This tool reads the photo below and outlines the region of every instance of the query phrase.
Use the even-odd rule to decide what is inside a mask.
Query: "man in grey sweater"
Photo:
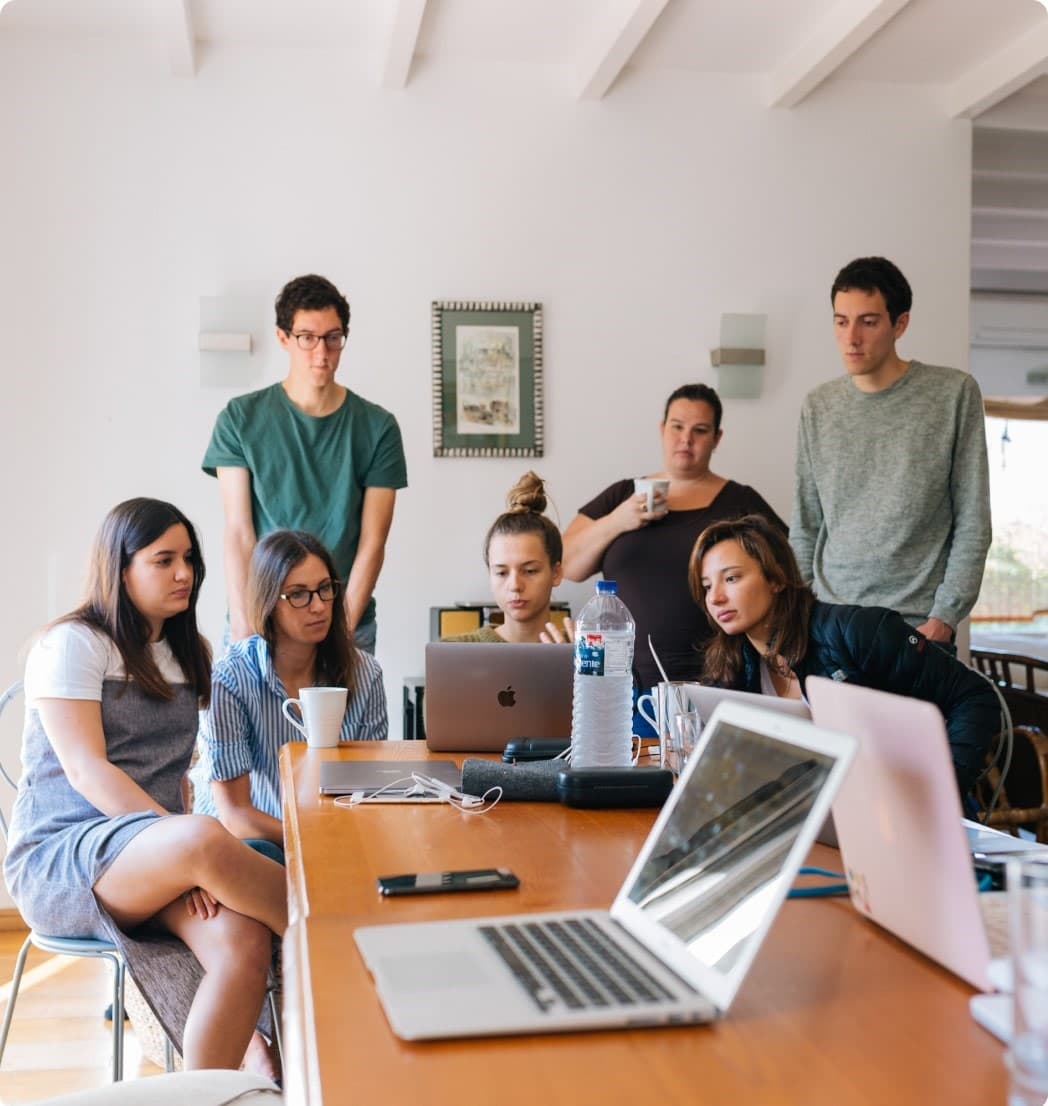
[[[899,268],[882,257],[856,259],[840,271],[831,289],[835,333],[847,375],[817,387],[805,398],[799,426],[795,491],[790,537],[804,578],[812,581],[817,596],[827,602],[892,607],[931,640],[951,643],[958,623],[969,613],[977,598],[991,536],[987,459],[981,394],[973,377],[961,371],[900,359],[895,346],[907,328],[913,293]]]

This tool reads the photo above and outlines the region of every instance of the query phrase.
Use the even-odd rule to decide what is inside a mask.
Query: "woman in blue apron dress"
[[[210,655],[197,629],[195,607],[205,570],[193,526],[175,506],[141,497],[116,506],[104,520],[93,549],[87,598],[79,608],[47,629],[31,650],[25,673],[26,711],[23,764],[3,875],[26,922],[41,934],[111,939],[121,948],[129,970],[189,1068],[238,1068],[263,1006],[274,937],[285,932],[287,916],[284,869],[234,838],[213,818],[184,814],[182,785],[195,742],[199,711],[210,699]]]

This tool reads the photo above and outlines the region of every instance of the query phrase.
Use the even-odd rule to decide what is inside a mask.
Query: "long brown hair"
[[[127,593],[123,576],[134,555],[160,538],[172,525],[184,525],[190,542],[194,573],[187,610],[165,619],[162,632],[189,685],[197,692],[202,707],[209,704],[211,680],[211,651],[197,628],[196,603],[205,575],[205,565],[193,525],[181,511],[170,503],[140,496],[118,504],[105,517],[93,542],[86,595],[80,606],[57,622],[80,621],[102,632],[111,639],[122,657],[126,682],[135,681],[147,695],[170,701],[175,693],[156,665],[149,647],[152,630],[148,619],[136,608]]]
[[[529,469],[516,483],[507,495],[507,511],[500,515],[491,526],[484,540],[484,563],[489,564],[489,549],[492,538],[498,535],[518,535],[534,533],[542,537],[545,549],[552,566],[560,564],[563,558],[563,546],[559,528],[543,513],[548,503],[543,480]]]
[[[769,651],[778,655],[792,669],[807,652],[810,615],[814,597],[809,587],[802,579],[795,557],[785,534],[761,515],[751,514],[735,520],[714,523],[702,532],[695,543],[689,564],[688,579],[693,600],[703,608],[715,634],[705,650],[703,681],[726,686],[734,686],[743,672],[744,634],[728,635],[708,610],[702,580],[702,560],[713,547],[725,541],[735,540],[744,551],[757,562],[765,579],[779,590],[774,594],[769,620],[771,631]]]
[[[256,544],[251,561],[246,596],[247,616],[253,630],[265,638],[273,658],[276,643],[274,612],[288,574],[310,554],[317,556],[324,564],[331,581],[339,582],[333,558],[321,541],[307,531],[277,530],[269,533]],[[350,693],[354,691],[357,651],[350,638],[337,594],[332,602],[335,606],[327,636],[317,646],[314,677],[318,684],[348,688]]]

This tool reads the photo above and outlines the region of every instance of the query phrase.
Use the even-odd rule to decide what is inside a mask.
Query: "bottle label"
[[[598,632],[588,632],[577,635],[575,654],[575,671],[580,675],[606,676],[627,675],[631,673],[630,661],[631,655],[630,641],[620,636],[608,637]]]

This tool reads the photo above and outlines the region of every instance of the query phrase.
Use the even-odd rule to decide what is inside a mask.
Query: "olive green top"
[[[447,636],[439,639],[443,642],[460,643],[505,643],[505,639],[499,635],[495,627],[490,625],[485,625],[476,630],[457,635]]]

